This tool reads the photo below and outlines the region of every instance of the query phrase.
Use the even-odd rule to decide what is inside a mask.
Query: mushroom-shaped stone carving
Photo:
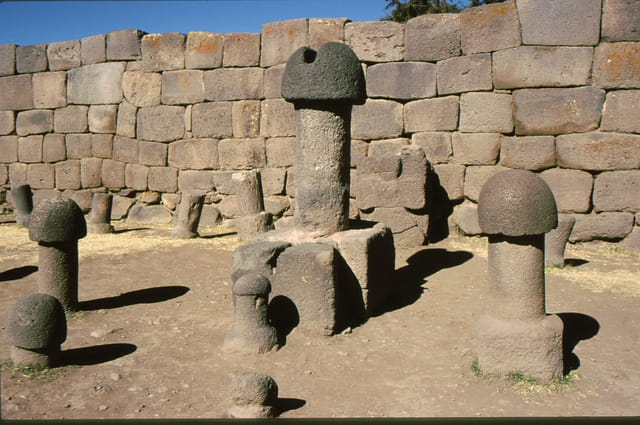
[[[29,229],[29,236],[31,240],[39,242],[39,291],[55,296],[67,310],[76,310],[78,303],[78,239],[85,237],[87,233],[87,228],[85,219],[81,209],[74,201],[61,197],[42,200],[34,209],[31,215]]]
[[[8,318],[7,327],[8,339],[12,345],[11,358],[15,365],[26,364],[39,367],[53,367],[59,362],[60,348],[61,344],[66,340],[67,332],[66,318],[63,306],[55,297],[45,294],[33,294],[18,299]]]
[[[277,416],[273,408],[278,396],[278,386],[272,377],[264,374],[253,372],[241,372],[233,375],[231,381],[229,389],[234,406],[229,411],[229,416],[236,418],[263,418]]]

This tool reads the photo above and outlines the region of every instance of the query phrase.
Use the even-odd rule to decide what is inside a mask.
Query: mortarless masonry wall
[[[90,209],[92,192],[108,190],[114,194],[113,218],[169,223],[182,191],[196,189],[207,193],[202,224],[210,225],[239,214],[230,175],[236,170],[258,168],[262,173],[266,210],[279,217],[292,215],[295,127],[293,106],[280,98],[280,80],[289,55],[304,44],[316,48],[329,41],[342,41],[355,50],[366,73],[368,100],[352,110],[352,169],[361,157],[397,154],[404,145],[421,146],[431,164],[433,179],[446,194],[451,223],[467,234],[479,234],[476,203],[481,186],[493,174],[505,168],[525,168],[539,173],[551,187],[561,212],[575,215],[577,220],[570,241],[624,240],[640,247],[640,1],[634,0],[517,0],[464,10],[461,14],[423,15],[404,24],[389,22],[351,22],[347,19],[301,19],[265,24],[262,34],[236,33],[145,34],[136,30],[115,31],[78,40],[28,46],[0,45],[0,204],[9,201],[9,187],[27,183],[34,188],[36,201],[58,190],[75,200],[84,210]]]

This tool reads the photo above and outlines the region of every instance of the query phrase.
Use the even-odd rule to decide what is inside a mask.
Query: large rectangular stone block
[[[187,104],[196,103],[204,101],[204,71],[196,70],[178,70],[176,71],[167,71],[162,73],[162,81],[161,100],[163,104]]]
[[[592,47],[556,47],[534,46],[524,46],[500,51],[493,53],[493,81],[496,89],[506,89],[532,87],[554,87],[587,85],[589,82],[594,51]]]
[[[55,164],[55,180],[56,188],[61,190],[68,189],[76,190],[81,188],[81,177],[80,172],[81,168],[79,160],[67,160]]]
[[[116,134],[127,137],[136,137],[136,126],[137,108],[133,105],[125,101],[123,101],[118,107],[116,120]]]
[[[20,136],[24,136],[32,134],[40,134],[49,132],[53,130],[53,111],[49,110],[32,110],[30,111],[22,111],[17,114],[16,123],[16,133]]]
[[[78,159],[87,158],[92,156],[92,136],[89,134],[67,134],[65,137],[67,157],[69,159]]]
[[[21,137],[18,140],[18,158],[19,162],[32,163],[42,162],[42,153],[43,135],[31,135],[33,136]]]
[[[605,212],[598,214],[585,214],[575,215],[576,221],[573,229],[569,238],[569,242],[581,242],[595,240],[618,240],[623,238],[629,234],[632,230],[634,217],[632,213]]]
[[[603,115],[600,129],[604,131],[614,131],[636,133],[640,133],[640,90],[618,90],[608,92],[606,98],[603,110]]]
[[[56,133],[79,133],[86,132],[88,128],[88,107],[83,105],[70,105],[66,107],[57,109],[54,112],[54,123],[53,128]]]
[[[185,61],[185,43],[186,35],[174,32],[172,33],[156,34],[147,34],[142,38],[141,47],[141,57],[142,55],[141,69],[148,72],[184,69]]]
[[[106,41],[106,56],[108,61],[127,60],[136,60],[141,58],[141,39],[146,34],[142,31],[135,29],[126,29],[124,30],[112,31],[107,34]]]
[[[605,0],[603,5],[602,28],[601,36],[603,41],[640,41],[640,3],[636,0]]]
[[[12,135],[7,136],[0,136],[0,163],[10,163],[18,161],[18,136]]]
[[[541,173],[539,177],[543,178],[550,188],[556,201],[558,212],[565,213],[583,213],[588,212],[591,207],[591,196],[593,184],[593,178],[590,173],[580,170],[571,170],[558,168],[554,168]]]
[[[4,165],[0,165],[0,184],[4,184],[3,185],[8,183],[9,176],[8,171],[8,166]],[[4,198],[5,195],[6,197],[6,192],[4,192],[3,198],[3,203],[6,198]]]
[[[83,188],[91,188],[100,187],[102,184],[101,176],[102,168],[102,159],[98,158],[87,158],[80,160],[80,174],[81,184]]]
[[[411,141],[412,144],[420,147],[424,152],[429,163],[433,164],[450,162],[449,161],[452,154],[451,137],[451,133],[447,132],[421,132],[412,134]]]
[[[17,75],[15,76],[10,76],[0,77],[0,110],[22,110],[34,108],[33,99],[32,75]]]
[[[507,137],[503,136],[501,139],[500,164],[506,167],[512,168],[534,170],[540,170],[552,167],[556,165],[555,145],[555,139],[551,136]]]
[[[99,158],[104,158],[108,159],[112,158],[113,140],[113,136],[108,134],[97,134],[91,136],[92,156]]]
[[[205,95],[206,100],[220,101],[258,99],[263,98],[263,89],[264,71],[262,68],[223,68],[210,71],[205,71],[204,77]]]
[[[102,165],[101,175],[102,185],[108,188],[117,189],[125,187],[125,163],[108,159],[104,159]]]
[[[168,157],[169,165],[181,169],[218,169],[218,140],[214,139],[190,139],[170,143],[168,151]]]
[[[232,118],[233,136],[237,138],[242,138],[255,137],[260,135],[260,130],[261,102],[257,100],[248,100],[244,101],[233,102],[232,107]]]
[[[266,139],[266,151],[267,163],[269,167],[290,167],[294,165],[295,153],[295,145],[296,137],[275,137]]]
[[[442,95],[472,91],[476,91],[491,90],[493,86],[492,80],[491,61],[491,54],[475,54],[477,55],[464,56],[451,58],[437,62],[437,80],[438,94]]]
[[[135,190],[143,191],[147,190],[147,182],[149,169],[147,166],[139,164],[126,164],[125,169],[125,180],[126,186]]]
[[[459,96],[447,96],[433,99],[419,100],[405,104],[404,109],[404,122],[405,131],[411,133],[422,131],[448,131],[456,130],[458,126],[459,114]]]
[[[521,42],[521,31],[515,1],[511,0],[478,7],[467,8],[460,13],[461,50],[467,55],[494,51],[519,46]]]
[[[148,186],[149,190],[172,193],[177,191],[178,186],[177,183],[178,171],[176,168],[168,167],[150,167],[148,177]]]
[[[592,77],[594,86],[605,88],[640,88],[640,62],[637,57],[640,55],[640,42],[619,42],[617,43],[603,43],[596,47],[593,68],[593,73]]]
[[[543,45],[594,45],[599,42],[600,30],[601,0],[565,0],[560,2],[553,0],[516,0],[517,7],[522,29],[522,38],[523,44]]]
[[[262,189],[264,196],[279,195],[284,193],[286,178],[286,171],[282,169],[276,168],[266,168],[261,170],[260,174]]]
[[[138,157],[138,149],[139,141],[135,139],[117,136],[113,138],[112,151],[112,158],[117,161],[125,162],[130,163],[137,163]]]
[[[262,42],[260,64],[263,68],[287,62],[292,53],[301,47],[307,45],[308,19],[293,19],[287,21],[267,23],[262,26]]]
[[[34,189],[53,189],[55,186],[55,176],[54,165],[48,164],[37,163],[35,164],[28,164],[26,180],[26,184],[28,184]],[[12,184],[14,181],[12,178]],[[37,202],[33,203],[37,205]]]
[[[467,198],[477,203],[481,189],[488,179],[499,172],[506,170],[507,169],[499,165],[493,166],[477,166],[468,166],[465,171],[464,193]]]
[[[558,158],[558,165],[562,167],[589,170],[611,170],[640,168],[640,135],[636,135],[616,133],[603,133],[596,132],[592,133],[564,135],[556,137],[556,147]]]
[[[82,65],[87,65],[104,62],[106,61],[106,34],[99,34],[87,37],[81,39],[80,53]]]
[[[0,44],[0,76],[11,75],[16,74],[16,49],[17,45],[13,44]]]
[[[453,159],[455,163],[470,165],[492,165],[496,164],[500,150],[500,134],[496,133],[461,133],[455,132],[452,136]]]
[[[396,22],[388,21],[365,21],[361,22],[354,22],[346,24],[345,29],[345,41],[348,46],[351,47],[361,61],[366,62],[386,62],[403,61],[405,52],[404,41],[404,25]]]
[[[192,114],[192,133],[195,138],[222,138],[233,136],[232,116],[232,102],[207,102],[193,105]]]
[[[368,97],[377,97],[397,99],[417,99],[433,97],[436,95],[436,65],[422,62],[399,62],[395,63],[383,63],[373,65],[367,68],[366,81],[367,91]]]
[[[464,182],[465,166],[457,164],[435,164],[433,167],[434,172],[437,176],[439,185],[443,188],[446,193],[448,200],[453,201],[458,201],[464,199]]]
[[[600,123],[602,108],[604,101],[604,91],[591,87],[579,87],[581,88],[537,89],[528,89],[518,90],[513,93],[515,132],[519,135],[553,135],[557,134],[586,132],[596,129]]]
[[[7,135],[11,133],[15,130],[15,115],[13,111],[0,111],[0,135]]]
[[[167,145],[162,143],[154,142],[139,141],[138,148],[138,163],[151,166],[167,166]]]
[[[81,66],[81,53],[80,51],[81,45],[79,40],[74,40],[72,41],[67,41],[55,42],[48,45],[47,50],[47,54],[49,66],[49,70],[54,71],[67,70]]]
[[[159,105],[161,101],[162,79],[161,74],[157,73],[134,71],[128,71],[124,73],[122,80],[122,87],[124,96],[128,102],[137,107],[149,107]]]
[[[13,186],[18,186],[23,184],[27,184],[28,164],[17,162],[9,164],[9,180]]]
[[[45,72],[34,74],[32,79],[33,91],[33,103],[35,108],[58,108],[66,106],[67,102],[66,97],[67,93],[66,84],[66,72]]]
[[[116,133],[116,121],[118,109],[118,105],[93,105],[89,107],[88,116],[88,121],[89,131],[93,133]]]
[[[111,62],[88,65],[68,71],[67,80],[67,98],[69,103],[76,104],[108,104],[119,103],[122,99],[123,95],[122,88],[122,79],[125,67],[124,63],[118,62]]]
[[[328,19],[322,18],[310,18],[308,21],[308,26],[307,45],[316,50],[328,42],[344,42],[344,30],[346,23],[350,21],[348,18],[332,18]]]
[[[208,191],[213,190],[214,186],[213,175],[214,171],[179,170],[178,185],[180,191],[197,190],[201,190]]]
[[[452,216],[453,221],[458,230],[467,235],[478,235],[483,234],[479,224],[477,204],[470,202],[465,202],[455,206]]]
[[[260,59],[260,53],[261,35],[252,33],[228,33],[223,36],[224,49],[223,50],[223,67],[238,67],[255,66],[259,65]]]
[[[46,51],[46,44],[37,44],[39,45],[18,46],[16,49],[16,68],[18,73],[32,73],[46,71],[48,66]]]
[[[403,108],[402,104],[392,101],[386,100],[368,99],[364,105],[354,105],[352,110],[351,131],[352,137],[360,139],[369,139],[392,138],[400,136],[403,131]]]
[[[379,207],[370,212],[361,211],[360,214],[363,219],[379,223],[388,228],[392,231],[394,243],[399,247],[414,247],[424,244],[428,230],[428,216],[415,214],[402,207]]]
[[[487,93],[462,93],[460,100],[460,121],[459,130],[465,132],[488,132],[511,133],[514,127],[513,116],[512,96],[509,94]]]
[[[265,99],[281,98],[281,84],[286,64],[281,64],[266,69],[264,76],[264,95]]]
[[[410,144],[410,140],[406,138],[397,138],[393,139],[374,140],[368,143],[368,151],[366,156],[382,156],[399,155],[402,151],[404,147]]]
[[[267,99],[261,103],[261,117],[260,124],[261,124],[260,135],[268,137],[287,137],[296,135],[296,125],[295,110],[293,104],[285,101],[284,99],[279,98],[277,99]]]
[[[189,32],[187,36],[185,55],[185,67],[188,69],[206,69],[217,68],[222,65],[223,49],[223,35],[206,32]]]
[[[42,162],[56,162],[65,160],[67,158],[66,151],[65,136],[61,134],[46,134],[43,139],[42,154]]]
[[[608,211],[615,211],[640,212],[640,170],[625,170],[623,171],[616,171],[604,172],[596,176],[593,194],[593,201],[595,212]]]
[[[137,137],[144,140],[162,142],[168,142],[183,138],[185,133],[185,122],[184,118],[185,108],[181,106],[175,106],[162,105],[154,107],[140,108],[137,113]]]
[[[406,48],[405,59],[409,61],[413,60],[430,61],[430,62],[437,61],[460,55],[460,14],[449,13],[445,14],[427,14],[408,20],[405,27],[405,38]]]
[[[261,167],[266,166],[266,156],[264,139],[260,138],[253,138],[251,139],[225,139],[220,141],[218,145],[219,159],[219,165],[221,169],[239,169]]]

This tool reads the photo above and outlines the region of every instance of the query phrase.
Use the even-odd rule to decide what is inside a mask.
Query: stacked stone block
[[[347,19],[302,19],[264,24],[262,34],[193,32],[186,34],[148,34],[131,29],[45,45],[19,46],[12,44],[0,45],[0,193],[27,183],[36,193],[62,192],[88,211],[91,192],[106,189],[114,195],[113,219],[125,218],[132,207],[164,209],[164,215],[173,213],[176,207],[161,201],[163,195],[178,195],[184,190],[201,190],[207,193],[204,210],[224,219],[237,217],[237,193],[227,184],[233,172],[255,168],[262,170],[266,210],[277,219],[293,215],[295,108],[281,98],[281,82],[287,58],[302,45],[317,48],[329,41],[344,42],[356,52],[367,78],[366,103],[354,106],[351,125],[351,169],[357,168],[359,157],[396,154],[399,145],[420,146],[452,208],[450,226],[477,235],[477,187],[492,174],[503,168],[527,169],[540,173],[551,186],[561,213],[574,215],[577,222],[569,240],[622,239],[638,232],[635,177],[640,165],[640,70],[636,57],[640,51],[637,2],[629,0],[512,0],[465,10],[459,14],[422,15],[403,24],[383,21],[351,22]],[[614,178],[633,190],[611,192],[617,199],[603,201],[600,189]],[[355,208],[351,218],[367,214]]]

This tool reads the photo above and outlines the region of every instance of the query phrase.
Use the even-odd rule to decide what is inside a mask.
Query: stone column
[[[251,239],[258,234],[272,230],[273,227],[271,214],[264,212],[264,205],[260,174],[258,170],[253,170],[249,171],[244,171],[232,174],[232,179],[237,194],[238,206],[241,216],[233,221],[236,228],[241,239],[246,241]]]
[[[112,195],[108,193],[94,193],[93,196],[91,209],[88,226],[88,230],[92,233],[104,234],[105,233],[111,233],[115,230],[110,223],[112,204]]]
[[[488,261],[489,275],[489,289],[487,311],[477,322],[478,342],[478,363],[483,371],[496,374],[519,373],[546,381],[561,376],[563,372],[563,349],[562,345],[563,323],[558,316],[545,313],[544,234],[557,226],[557,211],[554,198],[547,184],[534,173],[524,170],[510,170],[496,174],[484,184],[479,197],[478,211],[480,227],[484,233],[489,235]]]
[[[49,294],[57,298],[62,304],[66,310],[75,310],[78,306],[78,239],[85,237],[87,232],[86,223],[81,209],[74,201],[61,197],[42,200],[34,209],[31,215],[29,230],[30,239],[39,243],[39,292]]]
[[[552,230],[545,235],[545,264],[548,266],[563,268],[565,264],[565,250],[567,242],[575,224],[575,217],[568,214],[558,214],[558,227]]]
[[[30,185],[26,184],[11,189],[11,193],[16,212],[16,221],[19,226],[24,227],[29,227],[29,218],[33,208],[32,192]]]
[[[351,108],[354,103],[363,103],[365,96],[364,76],[358,58],[350,48],[342,43],[329,42],[316,51],[305,46],[293,53],[286,66],[282,82],[282,97],[294,105],[296,112],[296,154],[295,161],[296,177],[294,221],[297,229],[319,236],[325,236],[348,229],[349,205],[350,129]]]
[[[173,238],[185,239],[198,237],[199,236],[197,231],[200,220],[202,210],[204,201],[204,195],[194,192],[183,192],[180,204],[178,204],[176,222],[172,234]]]
[[[271,376],[254,372],[240,372],[233,375],[231,381],[229,389],[230,390],[233,407],[228,412],[230,417],[235,418],[268,418],[277,416],[274,406],[278,396],[278,386]]]

